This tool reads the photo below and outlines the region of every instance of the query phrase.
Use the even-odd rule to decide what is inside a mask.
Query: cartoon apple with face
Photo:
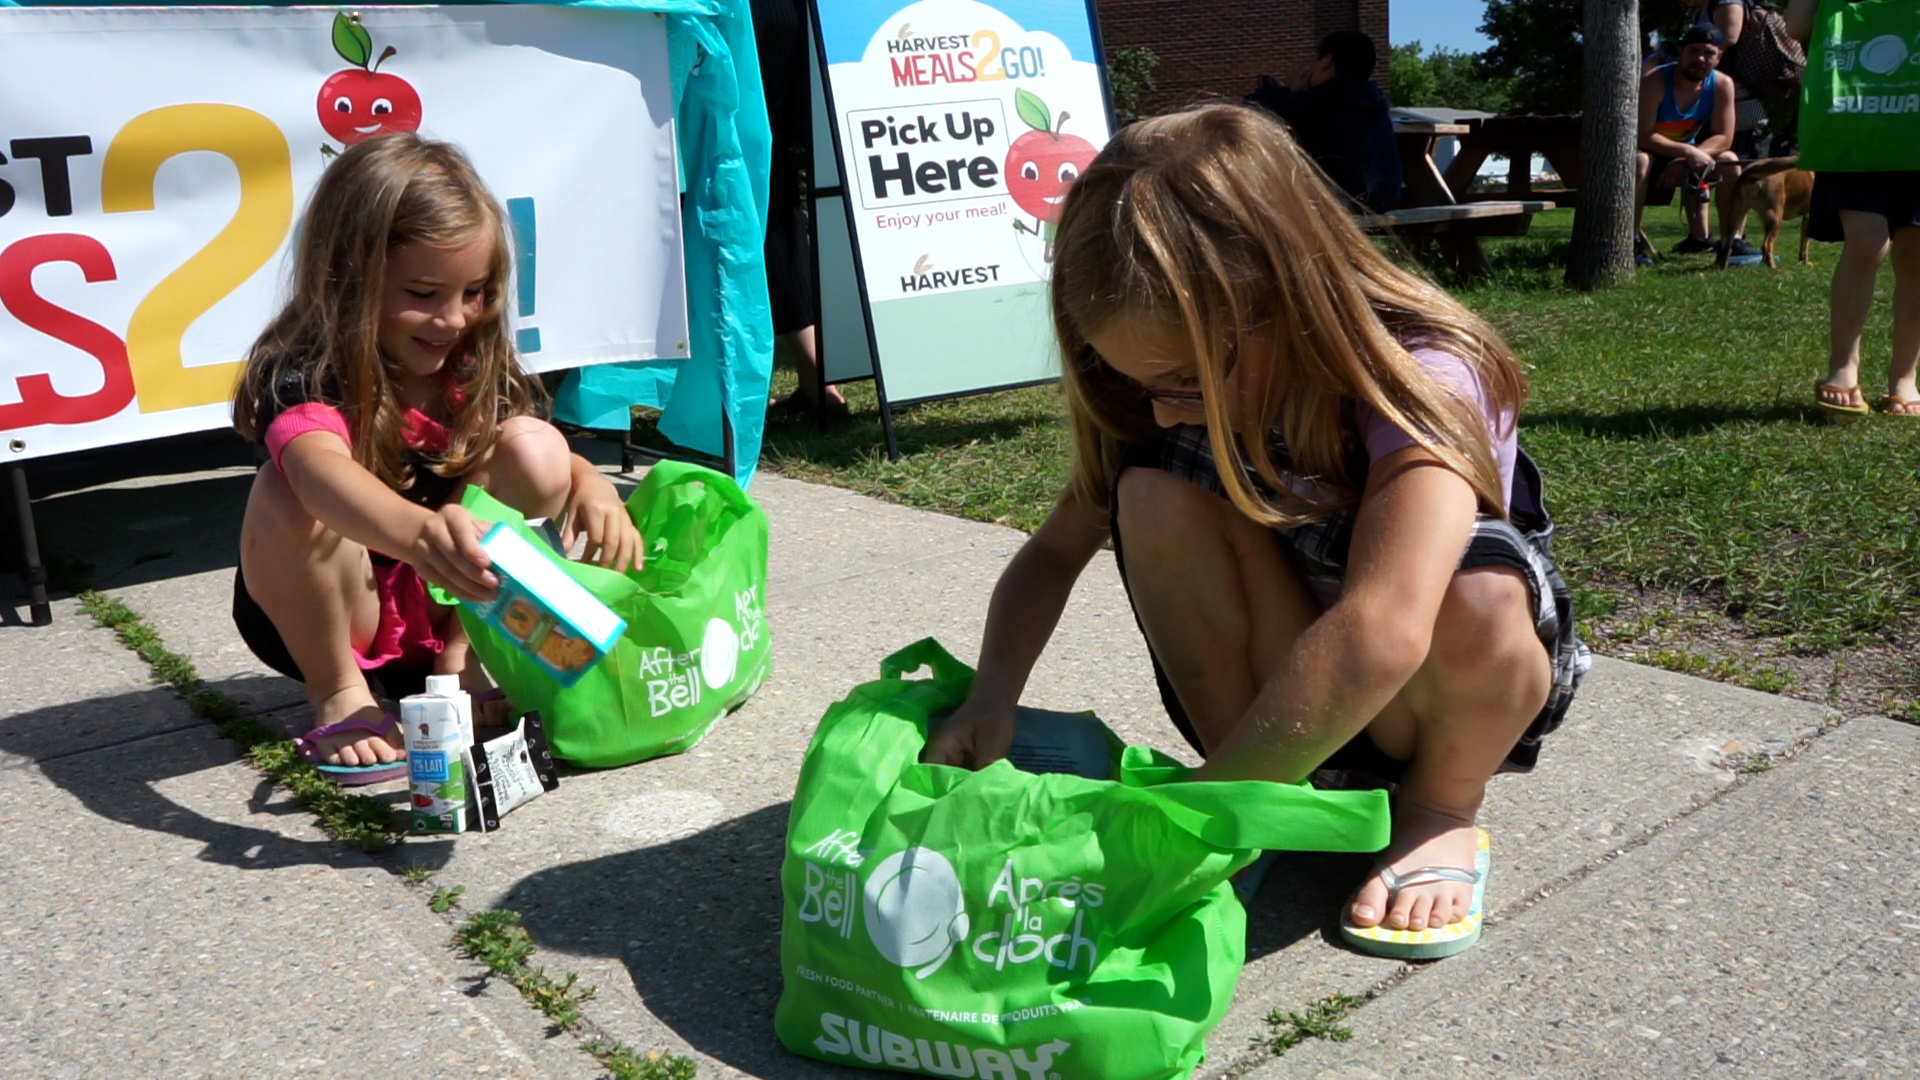
[[[423,114],[420,96],[410,84],[394,74],[378,72],[379,65],[398,53],[396,48],[388,45],[374,61],[372,37],[359,21],[359,15],[337,14],[332,26],[332,40],[337,53],[355,67],[336,72],[323,83],[317,99],[318,118],[326,132],[348,147],[379,134],[417,131]],[[322,146],[322,153],[331,156],[333,148]]]
[[[1015,95],[1016,112],[1031,129],[1010,146],[1004,169],[1010,195],[1021,208],[1036,218],[1034,226],[1018,220],[1013,224],[1017,231],[1042,237],[1046,245],[1045,259],[1051,261],[1054,234],[1067,190],[1097,155],[1097,149],[1080,136],[1062,134],[1060,130],[1071,115],[1063,110],[1056,125],[1044,100],[1022,88]]]

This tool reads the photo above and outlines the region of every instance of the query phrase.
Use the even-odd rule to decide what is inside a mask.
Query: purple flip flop
[[[342,786],[362,786],[408,777],[408,762],[404,755],[394,762],[354,766],[325,762],[321,751],[313,740],[354,731],[360,731],[383,738],[391,744],[403,744],[403,733],[396,717],[386,712],[378,725],[360,719],[350,719],[315,729],[294,741],[303,758],[314,765],[322,775]]]

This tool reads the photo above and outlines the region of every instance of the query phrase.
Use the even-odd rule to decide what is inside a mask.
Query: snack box
[[[501,582],[494,601],[486,603],[463,602],[482,620],[512,640],[562,686],[571,686],[611,650],[626,629],[626,622],[558,567],[552,558],[505,524],[496,524],[480,542],[492,561],[492,569]]]

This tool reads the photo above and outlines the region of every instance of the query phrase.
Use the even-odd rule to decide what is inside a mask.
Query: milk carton
[[[467,826],[469,804],[468,783],[472,742],[471,704],[469,696],[459,689],[457,676],[429,676],[425,693],[406,697],[399,703],[409,765],[412,804],[411,831],[417,834],[462,832]]]
[[[480,618],[509,638],[562,686],[572,686],[617,643],[626,628],[626,622],[561,569],[545,554],[506,524],[496,524],[480,542],[500,583],[494,600],[480,603],[464,602]]]

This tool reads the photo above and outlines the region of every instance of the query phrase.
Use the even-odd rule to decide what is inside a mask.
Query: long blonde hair
[[[388,252],[406,243],[455,248],[487,235],[493,242],[481,316],[467,327],[457,349],[449,356],[448,447],[429,468],[439,476],[461,476],[486,458],[504,418],[533,411],[544,392],[518,368],[503,302],[511,266],[501,209],[465,156],[454,146],[404,133],[368,139],[347,150],[326,169],[310,200],[300,229],[290,298],[250,348],[234,397],[235,429],[257,442],[293,387],[302,399],[337,405],[347,421],[355,460],[391,487],[403,491],[414,481],[403,455],[402,408],[396,390],[399,367],[381,354],[377,342]]]
[[[1332,188],[1282,125],[1251,108],[1215,105],[1137,122],[1116,135],[1069,191],[1056,233],[1051,295],[1074,445],[1074,486],[1096,506],[1106,507],[1110,475],[1128,443],[1150,440],[1157,430],[1142,388],[1103,363],[1087,338],[1120,317],[1179,327],[1192,345],[1212,449],[1227,495],[1242,514],[1270,526],[1293,527],[1348,507],[1357,499],[1350,401],[1365,401],[1470,483],[1487,512],[1502,513],[1505,499],[1484,420],[1475,404],[1429,375],[1408,349],[1430,347],[1453,353],[1477,372],[1496,413],[1517,409],[1527,390],[1519,367],[1499,334],[1443,290],[1385,257],[1353,222],[1350,202]],[[1271,442],[1280,436],[1296,473],[1330,484],[1331,497],[1302,497],[1281,477]],[[1245,465],[1266,485],[1264,494],[1243,475]]]

